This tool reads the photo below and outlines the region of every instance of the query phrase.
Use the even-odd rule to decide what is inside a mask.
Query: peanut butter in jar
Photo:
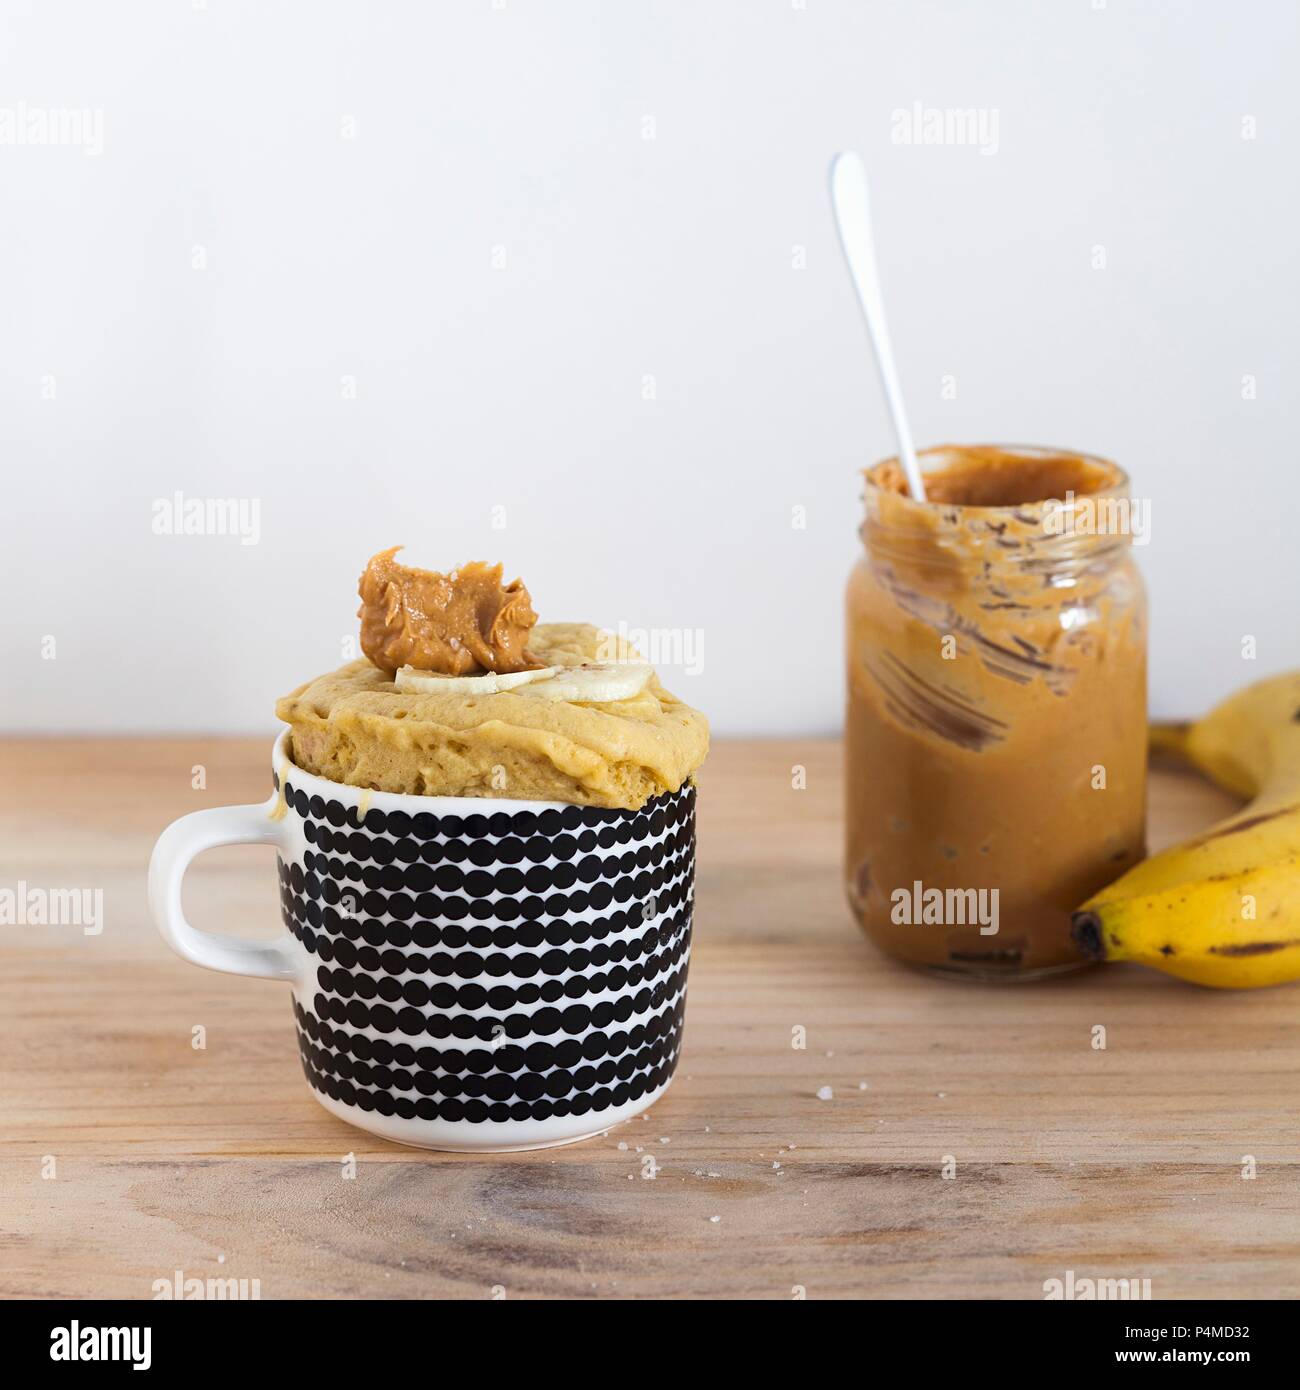
[[[912,500],[901,470],[892,459],[867,471],[863,555],[852,572],[847,590],[846,885],[850,904],[864,931],[881,949],[907,963],[976,978],[1021,979],[1071,969],[1084,963],[1070,939],[1070,911],[1144,855],[1146,748],[1146,605],[1130,546],[1134,531],[1124,471],[1098,458],[1038,447],[941,447],[921,454],[927,502]]]

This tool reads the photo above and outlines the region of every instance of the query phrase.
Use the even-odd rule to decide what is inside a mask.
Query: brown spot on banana
[[[1300,940],[1291,939],[1282,941],[1258,942],[1209,947],[1209,953],[1229,957],[1246,957],[1273,953],[1300,944]]]
[[[1198,846],[1233,835],[1286,815],[1294,814],[1300,807],[1294,805],[1251,816],[1221,829],[1213,830],[1185,842],[1185,847]]]

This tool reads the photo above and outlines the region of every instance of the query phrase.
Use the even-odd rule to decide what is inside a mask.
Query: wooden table
[[[1133,967],[1111,967],[1048,983],[992,988],[936,980],[886,961],[852,927],[839,888],[839,747],[833,742],[747,742],[717,746],[703,777],[697,917],[685,1053],[675,1083],[650,1116],[571,1148],[493,1157],[425,1153],[382,1142],[331,1117],[314,1102],[299,1071],[287,989],[203,972],[174,958],[146,920],[145,869],[153,838],[171,818],[202,806],[263,798],[269,786],[269,741],[38,741],[0,745],[4,790],[0,885],[103,886],[106,928],[93,938],[71,927],[0,926],[0,1294],[148,1297],[160,1277],[259,1279],[261,1297],[666,1297],[1042,1297],[1044,1279],[1149,1277],[1154,1297],[1300,1296],[1300,991],[1287,987],[1248,995],[1202,991]],[[269,936],[279,931],[269,850],[214,851],[191,869],[186,904],[197,925]],[[1214,819],[1229,803],[1193,778],[1164,773],[1153,782],[1153,841],[1158,845]],[[807,767],[807,790],[791,790],[792,765]],[[201,763],[207,788],[190,786]]]

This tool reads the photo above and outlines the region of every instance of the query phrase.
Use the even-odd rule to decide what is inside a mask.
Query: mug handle
[[[224,845],[268,843],[284,848],[283,820],[271,818],[278,799],[274,797],[264,803],[213,808],[192,812],[169,825],[155,845],[149,866],[148,895],[152,917],[163,938],[180,957],[205,968],[241,976],[296,982],[299,973],[288,932],[274,942],[257,942],[200,930],[187,923],[182,910],[182,880],[192,860],[202,851]]]

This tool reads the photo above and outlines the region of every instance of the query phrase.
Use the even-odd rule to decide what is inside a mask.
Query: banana
[[[647,663],[627,661],[594,662],[563,668],[551,679],[531,685],[519,693],[538,699],[584,703],[608,703],[631,699],[643,690],[653,673],[653,668]]]
[[[516,690],[521,694],[548,700],[587,703],[609,703],[631,699],[643,690],[654,671],[648,663],[627,661],[615,661],[566,666],[554,666],[509,673],[490,672],[472,675],[448,676],[403,666],[395,674],[396,689],[407,693],[484,695]]]
[[[1229,698],[1198,723],[1153,727],[1152,751],[1181,760],[1250,802],[1234,815],[1189,840],[1144,860],[1073,913],[1073,939],[1093,959],[1138,961],[1197,984],[1222,988],[1255,988],[1300,978],[1300,672],[1263,680]]]
[[[550,679],[561,667],[545,667],[515,672],[487,672],[482,674],[450,676],[417,669],[408,665],[400,668],[395,674],[394,683],[399,691],[414,693],[450,693],[484,695],[511,690],[527,684]]]

